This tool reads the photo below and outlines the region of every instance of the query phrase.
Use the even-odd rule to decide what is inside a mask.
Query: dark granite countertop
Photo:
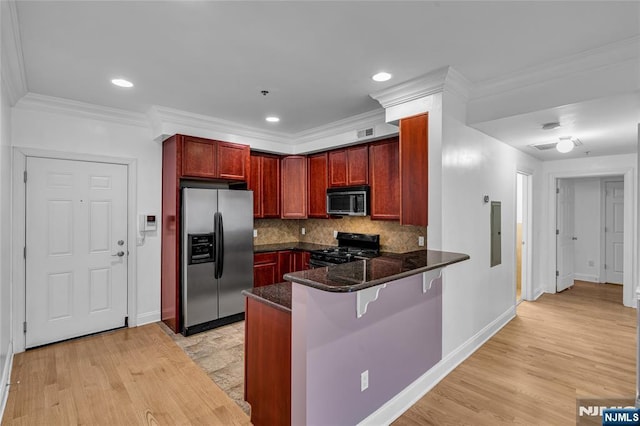
[[[284,311],[291,312],[291,290],[292,282],[283,282],[266,286],[257,287],[249,290],[242,291],[243,295],[250,297]]]
[[[254,245],[254,253],[270,252],[275,251],[293,250],[308,251],[319,250],[333,247],[335,246],[331,246],[311,243],[297,242],[288,242],[284,243],[270,244],[258,245]]]
[[[285,274],[283,279],[304,285],[331,292],[351,292],[378,285],[441,267],[446,266],[469,259],[469,256],[465,254],[432,250],[421,250],[402,254],[386,253],[382,256],[366,260],[361,260],[333,266],[313,269]]]

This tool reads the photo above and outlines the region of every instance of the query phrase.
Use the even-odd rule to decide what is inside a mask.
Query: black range
[[[310,267],[320,267],[329,266],[346,263],[357,260],[376,257],[380,255],[380,243],[378,234],[365,234],[338,232],[337,236],[338,246],[336,247],[311,251],[310,258]]]

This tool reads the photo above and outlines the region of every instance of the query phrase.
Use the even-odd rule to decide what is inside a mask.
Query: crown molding
[[[444,81],[443,87],[444,91],[448,91],[455,94],[464,100],[465,102],[469,99],[472,87],[472,83],[465,77],[456,69],[450,65],[446,74]]]
[[[373,127],[379,124],[385,124],[385,112],[381,109],[377,109],[372,111],[367,112],[353,116],[297,133],[291,136],[293,142],[297,145],[312,142],[318,140],[340,135],[349,132],[353,132],[353,142],[357,141],[357,131],[364,128]]]
[[[20,99],[14,108],[27,110],[48,112],[53,113],[61,113],[72,116],[111,122],[119,124],[130,125],[149,128],[149,122],[145,114],[133,112],[126,110],[108,107],[67,99],[31,93],[28,93]]]
[[[291,139],[290,135],[286,133],[267,131],[248,126],[235,122],[218,118],[157,105],[153,105],[147,112],[147,117],[151,122],[154,129],[154,135],[165,134],[164,129],[170,126],[176,126],[201,129],[207,131],[235,135],[251,139],[281,144],[284,143],[290,143]]]
[[[496,95],[514,90],[518,90],[524,87],[542,83],[574,74],[625,63],[631,60],[640,60],[640,36],[635,36],[575,54],[529,68],[509,73],[500,77],[476,83],[473,88],[470,99],[475,100]]]
[[[446,77],[450,67],[443,67],[418,77],[371,94],[370,95],[373,99],[377,100],[385,109],[391,107],[431,95],[443,91]]]
[[[8,93],[10,103],[13,107],[28,91],[21,40],[18,23],[17,8],[15,0],[1,0],[0,5],[1,9],[0,13],[1,19],[1,69],[0,71]]]

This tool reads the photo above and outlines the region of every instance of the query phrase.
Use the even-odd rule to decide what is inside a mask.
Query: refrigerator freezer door
[[[224,236],[222,248],[223,252],[220,257],[223,262],[222,275],[219,281],[219,312],[220,318],[244,312],[244,298],[241,294],[242,290],[253,288],[253,192],[249,191],[225,190],[219,190],[218,209],[221,214]]]
[[[189,234],[205,234],[214,232],[214,215],[218,209],[217,196],[217,190],[192,188],[184,188],[182,202],[183,231],[182,240],[182,294],[183,328],[218,319],[219,315],[218,306],[218,290],[217,283],[214,277],[214,262],[205,263],[189,264],[187,245]]]

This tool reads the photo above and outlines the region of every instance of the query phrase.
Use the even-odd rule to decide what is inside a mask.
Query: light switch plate
[[[368,370],[366,370],[361,373],[361,392],[367,389],[369,384],[369,379],[368,374],[369,374]]]
[[[418,244],[421,248],[422,247],[425,245],[424,237],[423,236],[419,236],[418,239]]]
[[[301,229],[301,234],[304,235],[306,234],[306,230],[303,226]]]
[[[258,232],[255,228],[253,231],[253,237],[256,238],[258,236]]]
[[[336,238],[337,238],[338,234],[338,232],[339,231],[335,230],[333,232],[333,237]]]

